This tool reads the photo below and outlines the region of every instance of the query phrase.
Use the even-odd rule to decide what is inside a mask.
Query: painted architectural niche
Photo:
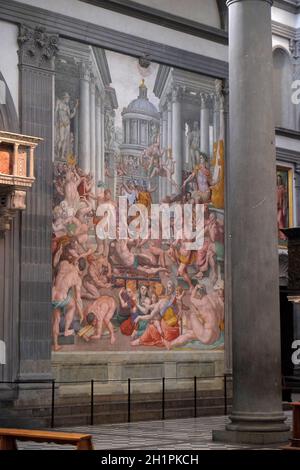
[[[220,81],[195,74],[64,40],[56,60],[56,83],[54,179],[52,252],[53,256],[53,350],[135,351],[142,350],[199,350],[222,349],[224,341],[224,109]],[[145,209],[149,227],[152,203],[164,203],[169,207],[189,205],[194,223],[197,203],[202,207],[204,216],[204,241],[196,251],[187,248],[187,238],[177,238],[171,218],[170,236],[164,239],[160,230],[158,239],[121,239],[119,235],[121,221],[117,218],[116,237],[104,240],[97,237],[97,227],[104,227],[111,212],[121,213],[118,202],[121,195],[129,208],[139,203]],[[128,213],[126,223],[134,222],[136,218]]]

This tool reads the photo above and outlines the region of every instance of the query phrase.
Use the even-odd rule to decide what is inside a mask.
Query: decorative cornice
[[[292,163],[296,165],[300,165],[300,150],[299,152],[292,150],[278,147],[277,149],[276,147],[276,159],[287,163]]]
[[[299,13],[300,9],[300,2],[297,0],[274,0],[273,5],[274,6],[281,9],[295,14]]]
[[[273,21],[272,22],[272,33],[279,36],[287,39],[291,39],[295,38],[296,30],[297,29],[279,22]]]
[[[212,77],[222,78],[228,78],[228,62],[180,49],[172,46],[163,45],[160,43],[124,33],[65,15],[12,0],[0,0],[0,19],[16,24],[22,23],[31,24],[34,26],[42,26],[63,38],[74,40],[102,48],[112,50],[139,58],[145,54],[149,54],[152,60],[156,62],[178,67]]]
[[[235,3],[239,2],[240,3],[246,0],[227,0],[226,3],[228,7],[232,4]],[[262,1],[269,3],[272,7],[273,3],[273,0],[259,0]]]
[[[300,140],[300,132],[298,131],[288,129],[284,128],[276,127],[275,131],[276,135],[284,136],[298,140]]]
[[[19,46],[19,60],[21,65],[28,65],[40,68],[52,69],[54,65],[54,58],[58,50],[58,46],[59,38],[57,34],[47,34],[45,27],[38,26],[34,28],[21,24],[19,28],[18,42]]]
[[[199,23],[195,21],[172,14],[131,0],[80,0],[81,2],[86,3],[106,9],[152,23],[199,37],[223,44],[228,44],[228,34],[224,30],[211,26]],[[223,20],[220,13],[220,23],[225,25]]]

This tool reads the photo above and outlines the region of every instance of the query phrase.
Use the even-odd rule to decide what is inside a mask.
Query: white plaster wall
[[[277,46],[283,47],[288,53],[289,51],[289,40],[280,36],[274,35],[272,37],[272,43],[273,49]]]
[[[288,26],[292,27],[296,27],[297,17],[298,16],[293,13],[274,7],[272,7],[271,12],[272,20],[281,23],[285,24]]]
[[[216,0],[134,0],[138,3],[185,18],[190,19],[205,24],[219,28],[220,26],[220,18]]]
[[[6,82],[12,96],[17,113],[18,113],[19,80],[18,71],[18,57],[17,53],[18,47],[17,41],[18,29],[16,25],[2,21],[0,21],[0,70]]]
[[[48,0],[23,0],[24,3],[83,20],[115,30],[161,43],[206,56],[226,61],[228,60],[228,49],[226,45],[219,44],[183,33],[133,18],[98,7],[81,2],[77,0]],[[186,4],[185,0],[181,2]]]

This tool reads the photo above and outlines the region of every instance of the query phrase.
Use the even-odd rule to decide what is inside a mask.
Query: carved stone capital
[[[300,40],[291,38],[289,44],[289,48],[292,55],[295,60],[299,59],[300,57]]]
[[[35,67],[53,70],[54,66],[54,58],[58,51],[59,36],[55,34],[51,34],[47,33],[44,27],[38,27],[32,28],[22,24],[19,28],[18,42],[19,48],[19,52],[18,50],[20,64],[25,65],[29,65]]]
[[[171,96],[172,102],[177,102],[182,100],[183,96],[183,91],[181,87],[177,86],[175,86],[172,90],[172,94]]]
[[[201,92],[203,93],[200,93],[200,105],[202,109],[206,109],[210,107],[211,101],[211,96],[209,94],[205,93]]]
[[[81,62],[78,64],[79,74],[79,78],[82,80],[90,81],[91,77],[91,67],[89,63]]]

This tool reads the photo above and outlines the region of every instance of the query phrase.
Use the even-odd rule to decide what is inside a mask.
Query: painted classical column
[[[209,105],[210,101],[210,97],[209,95],[205,93],[201,93],[201,109],[200,116],[201,114],[201,119],[200,150],[208,156],[209,156],[209,128],[210,112]]]
[[[171,95],[168,96],[167,109],[167,148],[172,150],[172,106]],[[166,178],[166,185],[165,187],[166,195],[171,195],[172,191],[171,184]],[[167,154],[168,156],[168,151]]]
[[[272,102],[272,59],[271,0],[229,0],[229,66],[230,88],[230,141],[227,209],[230,221],[232,276],[232,333],[233,355],[233,402],[230,422],[226,427],[226,431],[214,431],[213,439],[233,442],[262,443],[282,442],[288,440],[288,430],[282,410],[281,393],[279,289],[278,282],[279,273],[277,239],[275,142]]]
[[[95,118],[96,140],[96,148],[95,153],[96,157],[95,172],[95,181],[96,187],[98,182],[102,180],[101,167],[100,165],[101,161],[101,108],[101,100],[99,95],[97,93],[96,99]]]
[[[102,182],[105,182],[105,96],[104,92],[101,96],[101,151],[100,166],[101,170]]]
[[[94,181],[96,181],[96,125],[96,107],[95,84],[95,80],[92,76],[90,83],[90,171],[94,177]]]
[[[81,62],[80,67],[80,95],[79,118],[79,165],[85,172],[89,173],[91,168],[90,167],[90,123],[90,73],[87,64]]]
[[[214,143],[218,141],[219,137],[220,129],[220,99],[222,91],[222,83],[220,80],[216,80],[215,83],[215,92],[212,97],[213,103],[213,127]]]
[[[168,110],[164,107],[162,116],[163,122],[162,120],[163,132],[163,138],[161,144],[161,148],[165,150],[164,156],[163,157],[163,161],[165,162],[167,157],[168,141]],[[167,193],[167,189],[166,184],[167,186],[167,181],[165,177],[162,178],[162,182],[161,189],[162,189],[161,198],[165,198],[165,197]]]
[[[172,95],[172,144],[173,158],[175,161],[175,170],[174,179],[178,186],[181,186],[182,182],[182,145],[182,124],[181,101],[181,88],[174,88]],[[173,185],[172,192],[177,191]]]

